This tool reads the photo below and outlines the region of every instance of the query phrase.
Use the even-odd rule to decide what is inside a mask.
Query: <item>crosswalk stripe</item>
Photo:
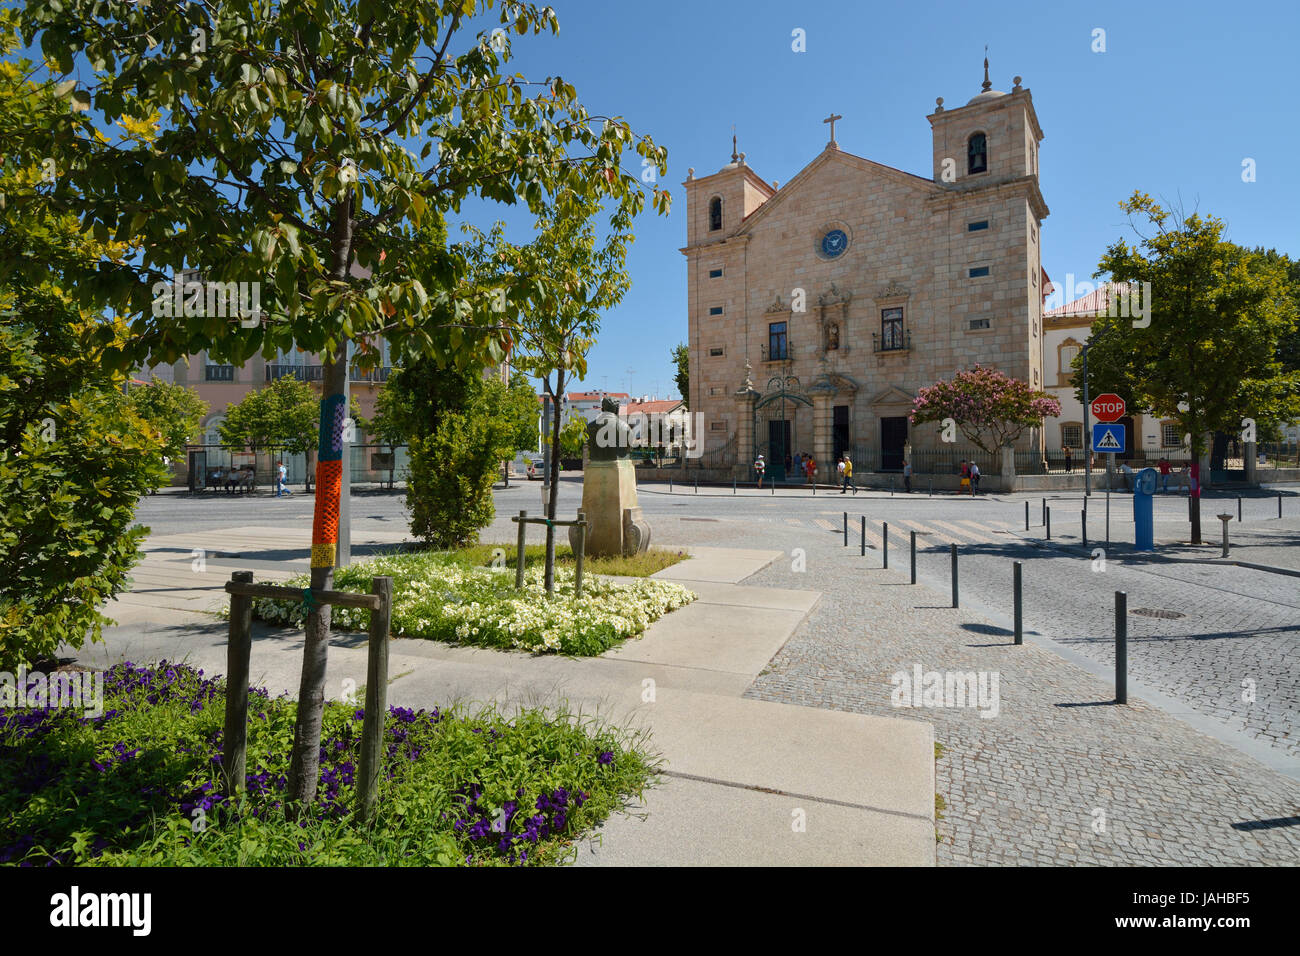
[[[966,538],[973,539],[981,543],[995,543],[992,538],[986,537],[982,534],[958,526],[947,522],[931,519],[932,523],[940,527],[959,535],[964,535]]]
[[[962,544],[966,542],[963,539],[955,538],[941,531],[938,531],[918,522],[906,520],[899,521],[899,523],[913,530],[929,539],[937,539],[946,544]],[[927,541],[927,545],[931,542]]]

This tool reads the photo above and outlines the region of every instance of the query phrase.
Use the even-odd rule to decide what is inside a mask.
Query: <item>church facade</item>
[[[701,414],[706,464],[746,471],[760,452],[778,473],[787,454],[810,453],[823,464],[848,451],[860,469],[896,470],[909,450],[941,447],[938,426],[910,426],[907,419],[917,390],[980,363],[1043,388],[1041,224],[1049,212],[1039,189],[1038,157],[1042,134],[1028,90],[1017,76],[1009,94],[991,90],[986,63],[983,90],[962,107],[945,108],[941,97],[932,115],[933,167],[928,177],[907,173],[841,151],[834,139],[834,113],[829,119],[831,140],[822,152],[783,187],[763,180],[733,148],[732,161],[715,174],[687,179],[689,331],[690,409]],[[1041,449],[1042,436],[1035,429],[1018,447]]]

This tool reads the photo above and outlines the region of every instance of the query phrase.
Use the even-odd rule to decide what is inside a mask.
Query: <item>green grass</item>
[[[568,862],[575,853],[574,841],[643,793],[657,769],[642,737],[571,713],[527,710],[509,717],[497,712],[391,710],[386,722],[377,819],[370,828],[358,827],[349,816],[356,800],[352,776],[359,764],[362,715],[356,705],[327,703],[324,717],[320,799],[300,822],[287,820],[282,807],[297,703],[254,690],[250,698],[247,795],[238,803],[221,798],[217,764],[224,713],[224,684],[180,664],[152,666],[117,665],[106,674],[104,716],[83,720],[79,711],[60,709],[0,711],[0,863],[117,866],[335,866],[543,865]]]
[[[688,555],[684,551],[662,548],[650,548],[645,552],[628,557],[617,556],[605,557],[587,556],[584,563],[585,572],[617,576],[646,577],[686,559]],[[516,568],[517,545],[476,544],[448,554],[455,560],[468,566]],[[544,565],[545,545],[525,545],[525,568]],[[556,544],[556,565],[576,568],[576,560],[570,546]]]

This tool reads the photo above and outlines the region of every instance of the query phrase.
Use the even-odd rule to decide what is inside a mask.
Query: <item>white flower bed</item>
[[[574,598],[574,570],[556,567],[554,597],[546,599],[541,566],[526,570],[524,590],[514,591],[514,569],[464,568],[440,553],[381,557],[337,572],[335,589],[369,592],[370,577],[387,575],[393,578],[392,633],[405,637],[424,638],[482,646],[593,656],[625,639],[639,635],[656,619],[695,600],[696,594],[679,585],[647,578],[624,584],[586,575],[582,598]],[[306,616],[300,604],[259,598],[253,602],[254,615],[271,622],[302,626]],[[334,607],[333,628],[343,630],[364,630],[368,626],[369,610]],[[285,585],[305,588],[309,578],[301,575]]]

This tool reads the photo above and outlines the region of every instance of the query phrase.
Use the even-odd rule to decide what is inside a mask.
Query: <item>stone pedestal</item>
[[[605,556],[628,555],[645,551],[649,544],[650,530],[639,507],[636,490],[635,470],[632,461],[626,459],[589,461],[584,470],[582,508],[588,523],[585,552],[589,556]],[[576,529],[570,528],[570,545],[577,549]]]
[[[1244,442],[1244,459],[1245,479],[1247,483],[1253,486],[1257,486],[1259,482],[1257,473],[1258,461],[1257,443],[1253,442]]]

